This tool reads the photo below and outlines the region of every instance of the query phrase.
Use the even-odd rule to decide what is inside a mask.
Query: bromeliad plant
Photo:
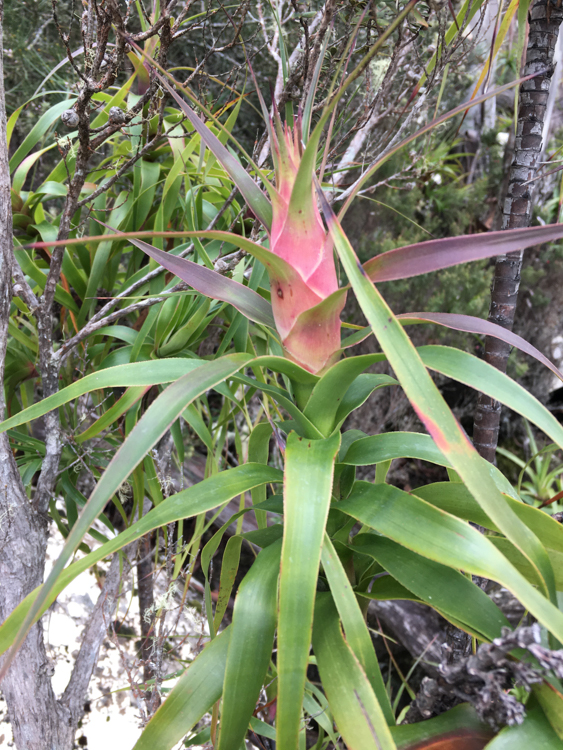
[[[480,642],[492,642],[509,622],[471,577],[487,577],[510,589],[557,643],[563,640],[563,614],[557,604],[563,581],[557,564],[563,551],[563,527],[543,512],[524,503],[503,475],[479,457],[443,400],[429,373],[430,369],[474,387],[514,409],[563,447],[563,428],[538,401],[508,377],[464,351],[438,346],[414,347],[402,324],[425,321],[501,337],[556,368],[519,337],[467,316],[413,313],[399,320],[386,304],[373,282],[404,278],[562,237],[562,225],[427,242],[386,253],[361,266],[315,174],[321,134],[345,89],[360,74],[355,71],[337,88],[309,136],[314,86],[302,115],[284,126],[276,112],[268,130],[274,164],[274,184],[250,161],[250,174],[170,85],[161,80],[206,145],[231,178],[264,228],[263,244],[225,231],[180,232],[180,237],[226,241],[255,258],[250,282],[234,281],[203,265],[147,244],[136,230],[119,234],[202,294],[233,306],[238,311],[231,320],[234,348],[210,358],[172,358],[107,367],[3,422],[2,429],[13,428],[96,388],[170,384],[147,409],[105,470],[68,537],[65,548],[43,587],[29,595],[0,628],[0,651],[16,650],[27,632],[66,585],[81,572],[154,529],[216,509],[238,496],[251,493],[252,505],[239,513],[255,512],[259,531],[238,536],[261,549],[236,594],[232,623],[221,630],[222,613],[213,613],[208,596],[209,643],[191,664],[147,726],[134,748],[170,749],[195,727],[204,714],[213,710],[211,729],[185,741],[188,746],[211,740],[219,750],[240,750],[249,730],[275,740],[280,750],[305,748],[308,715],[319,724],[318,749],[341,741],[354,750],[438,747],[496,747],[493,734],[468,707],[460,707],[424,725],[398,726],[364,617],[370,599],[410,599],[427,604]],[[277,407],[279,418],[253,422],[246,442],[247,461],[161,501],[151,512],[96,550],[64,568],[97,515],[171,425],[212,388],[234,402],[258,392]],[[341,430],[346,418],[376,389],[399,383],[428,432],[373,435]],[[562,740],[563,690],[557,676],[538,673],[530,704],[530,720],[556,742]],[[451,479],[407,493],[384,482],[390,460],[411,456],[447,467]],[[369,327],[342,341],[340,316],[348,288],[353,289]],[[367,335],[375,335],[382,353],[345,357],[343,351]],[[274,430],[283,459],[283,470],[269,465],[269,441]],[[226,530],[224,525],[201,552],[205,571]],[[376,483],[356,481],[355,467],[376,465]],[[365,372],[373,363],[388,361],[396,378]],[[257,705],[264,689],[268,697],[270,723],[256,717]],[[333,250],[337,253],[350,287],[338,285]],[[249,337],[235,338],[236,327],[247,319],[253,324]],[[322,687],[309,680],[308,668],[316,665]],[[264,267],[269,277],[269,291],[261,286]],[[252,178],[263,180],[270,201]],[[267,513],[278,515],[279,523],[269,524]],[[177,236],[164,230],[145,234]],[[107,234],[88,241],[109,241]],[[471,523],[490,531],[482,535]]]

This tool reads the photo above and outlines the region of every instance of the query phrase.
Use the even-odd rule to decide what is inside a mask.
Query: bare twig
[[[91,676],[98,660],[99,649],[107,635],[107,628],[112,619],[115,610],[122,578],[127,575],[130,567],[129,557],[133,555],[136,544],[124,549],[124,555],[114,555],[96,604],[82,635],[80,649],[75,661],[69,682],[60,700],[62,705],[68,707],[73,724],[76,727],[83,714],[85,701]]]

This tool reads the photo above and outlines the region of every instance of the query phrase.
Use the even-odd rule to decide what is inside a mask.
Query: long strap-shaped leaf
[[[54,409],[86,393],[103,388],[158,385],[172,382],[201,366],[205,361],[197,359],[170,358],[161,360],[134,363],[112,367],[87,376],[47,398],[27,408],[0,424],[0,433],[35,419]],[[288,376],[294,383],[308,385],[312,388],[319,378],[286,358],[273,356],[264,356],[253,359],[249,364],[266,367]]]
[[[484,637],[491,641],[500,636],[502,627],[509,627],[509,622],[489,597],[477,586],[456,570],[417,554],[385,537],[367,533],[357,534],[354,540],[353,549],[374,559],[397,580],[419,598],[440,611],[446,617],[452,618],[478,637]]]
[[[437,447],[431,437],[425,434],[400,431],[362,437],[352,442],[340,462],[346,464],[357,466],[365,466],[404,457],[409,458],[414,458],[447,467],[453,468],[452,464]],[[503,474],[494,466],[488,462],[482,461],[482,471],[488,473],[500,491],[514,498],[518,498],[517,494]]]
[[[242,747],[250,719],[253,714],[270,661],[277,618],[277,583],[280,567],[281,539],[262,551],[243,580],[235,601],[229,650],[224,684],[219,743],[218,750],[238,750]]]
[[[401,545],[423,556],[447,566],[497,581],[511,591],[537,619],[560,639],[563,634],[563,614],[516,570],[514,566],[501,554],[487,538],[467,523],[438,509],[419,498],[386,484],[373,485],[366,482],[358,482],[352,495],[338,504],[339,509]]]
[[[418,348],[421,359],[427,367],[478,390],[494,398],[523,416],[537,426],[556,443],[563,448],[563,427],[541,402],[520,385],[488,363],[466,352],[450,347],[430,345]]]
[[[368,276],[374,281],[378,282],[408,278],[468,262],[525,249],[541,243],[550,242],[560,239],[563,235],[563,223],[543,226],[515,229],[431,240],[391,250],[376,256],[365,263],[363,267]]]
[[[179,520],[193,517],[214,509],[242,494],[255,488],[271,482],[280,482],[284,479],[281,471],[265,465],[248,463],[213,476],[166,499],[137,522],[122,532],[116,537],[84,557],[79,559],[63,571],[35,616],[34,622],[41,617],[62,590],[79,575],[100,561],[155,529],[162,527]],[[6,652],[11,645],[40,591],[39,587],[28,595],[10,615],[0,627],[0,655]],[[234,514],[233,521],[240,515]]]
[[[546,356],[524,339],[513,332],[502,327],[490,321],[467,315],[450,313],[423,312],[404,313],[396,317],[405,325],[428,322],[433,323],[456,330],[495,337],[533,357],[550,369],[559,379],[563,380],[563,374]]]
[[[381,673],[369,631],[350,582],[329,536],[325,533],[321,556],[322,565],[328,580],[339,615],[344,627],[347,641],[363,669],[372,687],[387,724],[394,725],[395,719],[387,691]]]
[[[554,575],[546,550],[536,536],[524,525],[507,504],[492,480],[482,469],[482,461],[459,425],[431,378],[415,348],[403,328],[366,274],[339,223],[323,195],[319,189],[324,212],[340,258],[363,311],[406,394],[419,417],[443,454],[449,459],[457,472],[478,502],[506,536],[530,561],[537,571],[550,598],[556,602]],[[563,635],[563,615],[551,604],[542,616],[548,614],[549,628]]]
[[[491,521],[462,483],[448,482],[439,482],[418,488],[415,492],[418,497],[443,510],[459,517],[495,531],[500,531]],[[545,512],[509,496],[506,501],[527,526],[540,538],[545,546],[563,552],[563,526]]]
[[[281,565],[278,633],[278,702],[276,732],[278,746],[287,750],[297,750],[312,629],[314,604],[321,549],[331,498],[334,464],[340,443],[340,434],[325,440],[306,440],[291,432],[287,440],[284,479],[284,530]]]
[[[206,296],[229,303],[251,320],[275,329],[271,304],[250,288],[215,271],[189,260],[161,250],[140,239],[129,237],[129,241],[175,275]],[[185,232],[184,237],[191,237],[218,239],[235,245],[249,252],[257,249],[259,253],[262,248],[246,238],[223,231]],[[118,234],[117,230],[111,229]]]
[[[133,470],[182,412],[189,403],[239,370],[252,357],[244,354],[233,354],[210,362],[206,362],[171,385],[155,400],[111,461],[70,532],[62,551],[26,618],[3,665],[0,678],[5,674],[13,657],[21,645],[36,615],[49,595],[64,567],[78,547],[83,537],[113,495]]]
[[[371,686],[354,653],[342,636],[338,613],[329,593],[318,595],[315,610],[315,622],[313,636],[313,644],[322,683],[338,728],[349,750],[395,750],[396,746]]]
[[[5,421],[0,423],[0,433],[33,420],[70,401],[92,391],[104,388],[125,387],[137,387],[158,385],[172,382],[194,370],[202,364],[202,360],[192,359],[171,358],[164,360],[155,360],[144,362],[139,362],[107,368],[89,375],[62,389],[55,394],[36,403]]]
[[[163,77],[156,73],[162,84],[176,101],[205,144],[216,157],[231,177],[252,210],[268,231],[272,221],[272,209],[269,201],[235,156],[225,147],[182,98],[174,90]]]
[[[149,722],[132,750],[170,750],[186,735],[221,696],[231,632],[230,626],[209,643],[188,668]]]

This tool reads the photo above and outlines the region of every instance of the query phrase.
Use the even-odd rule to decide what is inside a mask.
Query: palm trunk
[[[522,84],[520,88],[520,101],[513,161],[510,170],[506,195],[502,209],[502,230],[529,226],[532,218],[533,196],[533,184],[528,183],[535,178],[543,146],[543,135],[553,67],[554,52],[563,15],[563,8],[556,0],[536,0],[530,13],[530,25],[524,75],[537,74],[534,78]],[[491,297],[489,320],[507,329],[512,330],[519,286],[523,252],[517,252],[499,256],[496,261]],[[482,456],[491,462],[495,461],[501,410],[500,403],[480,393],[475,415],[473,440],[475,447]],[[486,337],[485,360],[504,373],[506,369],[510,346],[498,339]]]

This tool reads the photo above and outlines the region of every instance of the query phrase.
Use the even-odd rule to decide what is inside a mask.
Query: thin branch
[[[127,575],[130,567],[129,558],[135,555],[136,543],[126,548],[123,557],[115,553],[106,576],[105,581],[89,620],[82,634],[80,649],[75,661],[69,682],[60,700],[61,704],[70,710],[71,719],[76,727],[84,712],[84,705],[91,677],[98,660],[99,650],[104,640],[107,636],[108,624],[111,623],[116,606],[122,576]]]
[[[23,300],[28,307],[31,313],[35,312],[39,306],[39,301],[33,292],[22,271],[17,261],[14,256],[12,264],[12,274],[14,281],[13,294]]]

